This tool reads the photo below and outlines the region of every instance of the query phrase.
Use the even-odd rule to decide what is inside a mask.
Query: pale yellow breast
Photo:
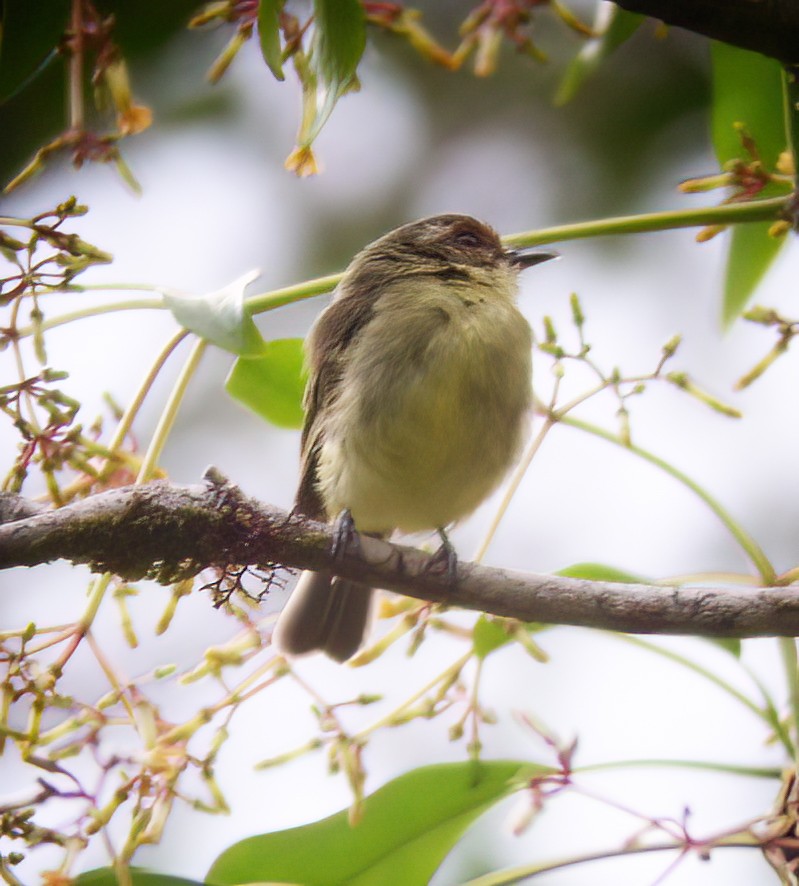
[[[352,350],[351,363],[345,375],[338,418],[329,426],[319,465],[320,488],[331,516],[349,507],[357,527],[364,531],[417,531],[443,527],[469,514],[495,488],[516,458],[524,433],[531,397],[530,328],[507,294],[485,293],[468,304],[453,288],[437,284],[414,298],[399,292],[381,302],[380,308]]]

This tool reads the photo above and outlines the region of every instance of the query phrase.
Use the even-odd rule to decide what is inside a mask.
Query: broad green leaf
[[[603,0],[597,8],[593,29],[598,36],[586,41],[580,51],[569,64],[561,81],[554,99],[556,105],[561,106],[572,100],[585,80],[592,76],[606,57],[632,36],[644,20],[645,16],[625,10],[613,3]]]
[[[49,0],[45,3],[37,3],[30,0],[4,0],[0,5],[0,104],[18,92],[41,70],[49,63],[58,60],[57,45],[68,27],[70,4],[69,0]]]
[[[264,343],[261,354],[257,357],[239,357],[235,362],[224,384],[228,394],[271,423],[283,428],[300,428],[303,422],[302,398],[304,389],[302,339],[281,339]]]
[[[754,141],[765,167],[773,171],[779,154],[786,148],[786,140],[782,98],[782,77],[780,65],[776,60],[720,42],[712,42],[713,92],[712,123],[713,144],[720,165],[745,156],[736,124],[741,124]],[[731,233],[725,279],[722,319],[727,325],[738,317],[785,240],[768,237],[769,222],[736,225]],[[761,196],[774,196],[780,192],[766,189]]]
[[[258,9],[258,29],[260,46],[263,57],[275,77],[280,81],[284,80],[284,74],[282,68],[282,49],[280,41],[279,14],[285,0],[259,0]]]
[[[132,868],[130,872],[133,886],[204,886],[200,881],[147,871],[139,868]],[[93,870],[80,875],[75,882],[79,886],[118,886],[119,881],[111,867]]]
[[[363,7],[360,0],[314,0],[314,32],[312,58],[318,81],[319,108],[309,134],[303,141],[312,142],[330,115],[337,100],[357,83],[356,72],[366,44],[366,25]]]
[[[490,806],[518,788],[526,774],[551,773],[550,767],[532,767],[517,760],[434,765],[414,770],[386,784],[364,801],[363,817],[356,826],[349,825],[347,810],[303,827],[251,837],[231,846],[215,861],[205,880],[215,886],[260,882],[296,883],[310,886],[425,886],[467,827]]]
[[[472,635],[474,652],[477,657],[481,659],[486,657],[492,652],[508,643],[511,639],[500,623],[482,614],[475,624]]]
[[[556,575],[586,580],[638,584],[652,584],[651,580],[645,577],[618,569],[604,564],[587,562],[572,565],[557,571]]]
[[[242,356],[255,356],[264,352],[264,342],[244,303],[244,294],[246,286],[259,276],[260,271],[251,271],[222,289],[202,296],[185,296],[164,292],[164,301],[178,322],[187,329],[223,349]]]

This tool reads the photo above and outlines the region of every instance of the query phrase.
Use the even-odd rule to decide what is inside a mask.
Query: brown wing
[[[304,397],[305,419],[301,440],[301,477],[295,501],[295,510],[314,519],[327,519],[326,509],[317,487],[317,468],[319,455],[324,442],[325,418],[337,399],[345,365],[347,350],[372,316],[374,308],[373,288],[346,286],[340,287],[339,294],[320,316],[310,333],[307,345],[309,375]]]

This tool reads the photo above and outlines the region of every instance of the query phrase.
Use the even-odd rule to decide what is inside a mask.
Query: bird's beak
[[[530,247],[516,250],[507,250],[505,254],[511,265],[519,270],[523,270],[543,262],[560,257],[560,253],[554,251],[546,252],[536,252],[530,251]]]

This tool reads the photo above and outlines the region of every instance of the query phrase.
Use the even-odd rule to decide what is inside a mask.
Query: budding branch
[[[428,601],[531,622],[582,626],[631,633],[696,635],[718,637],[799,636],[799,593],[790,588],[669,587],[605,582],[517,572],[460,561],[454,580],[438,559],[420,550],[358,535],[344,549],[332,554],[333,528],[258,502],[210,468],[200,485],[179,486],[163,481],[114,489],[54,510],[44,510],[13,494],[0,495],[0,568],[38,565],[58,559],[89,565],[93,571],[110,572],[131,581],[147,578],[166,584],[195,575],[207,568],[272,564],[299,569],[326,569],[350,579]]]

